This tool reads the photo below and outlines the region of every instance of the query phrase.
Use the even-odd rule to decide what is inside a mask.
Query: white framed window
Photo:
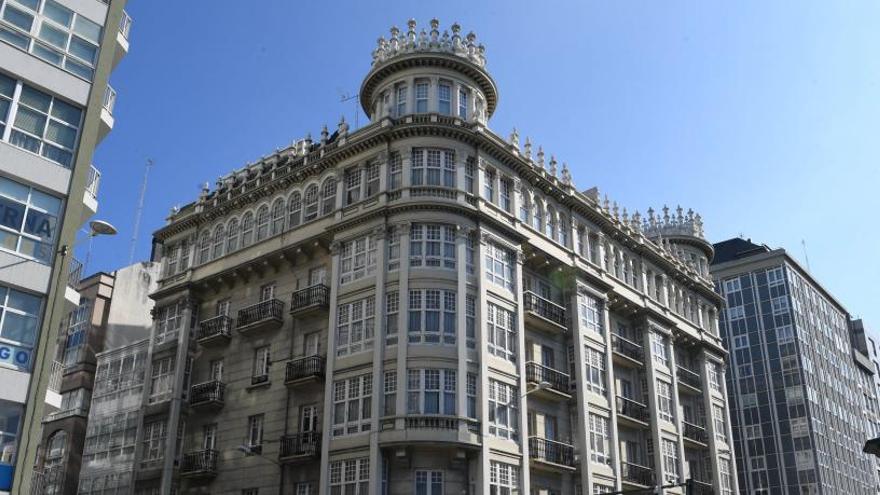
[[[736,306],[731,306],[727,307],[727,311],[728,317],[730,321],[734,321],[744,319],[746,316],[744,306],[740,305]]]
[[[495,461],[491,461],[490,466],[490,495],[515,495],[519,494],[519,466]]]
[[[388,271],[394,271],[398,270],[400,266],[401,248],[401,239],[400,230],[396,227],[391,227],[388,229],[387,242],[387,267]]]
[[[486,253],[486,277],[488,281],[512,291],[515,289],[514,280],[514,255],[513,251],[493,242],[488,242],[485,247]]]
[[[590,412],[589,417],[591,452],[591,460],[598,463],[610,465],[611,459],[609,446],[608,425],[608,419],[602,416]]]
[[[779,315],[786,314],[789,310],[789,305],[788,301],[787,296],[780,296],[782,297],[771,298],[771,307],[773,315]]]
[[[795,333],[794,328],[790,325],[786,325],[784,326],[780,326],[775,329],[777,340],[777,344],[785,344],[793,342],[795,338]]]
[[[742,335],[738,335],[733,337],[733,349],[741,349],[749,347],[749,337],[747,333]]]
[[[166,447],[165,442],[167,431],[167,423],[163,420],[151,422],[144,425],[143,434],[143,440],[141,460],[142,464],[150,465],[154,465],[163,459]]]
[[[222,257],[224,253],[224,249],[226,241],[225,227],[222,224],[215,227],[213,233],[213,243],[211,257],[212,259],[216,259]]]
[[[466,384],[467,414],[468,418],[476,419],[478,418],[477,407],[477,375],[474,373],[467,373],[466,380]]]
[[[456,232],[456,227],[452,225],[440,224],[423,224],[417,223],[411,225],[410,236],[410,249],[409,258],[411,267],[436,267],[450,269],[456,269],[456,248],[455,244]]]
[[[307,222],[313,220],[318,217],[318,184],[311,184],[306,188],[303,199],[304,205],[304,209],[303,222]]]
[[[729,294],[735,292],[741,291],[741,283],[739,278],[735,278],[727,280],[723,281],[724,290],[725,294]]]
[[[239,222],[237,218],[231,218],[227,224],[226,232],[227,238],[226,243],[226,253],[231,253],[238,249],[239,237]]]
[[[441,81],[438,86],[438,113],[445,115],[452,115],[451,104],[451,85],[447,82]]]
[[[466,160],[465,169],[465,191],[470,194],[474,194],[475,185],[476,169],[476,165],[475,160],[472,156],[468,156]]]
[[[502,438],[514,440],[518,440],[519,420],[518,406],[519,400],[518,388],[512,385],[492,379],[489,379],[488,405],[489,411],[489,433]]]
[[[580,322],[582,329],[603,336],[604,332],[603,315],[602,317],[603,307],[600,300],[580,290],[577,297],[578,305],[578,311]]]
[[[469,233],[469,234],[465,236],[465,257],[466,273],[469,275],[475,275],[475,259],[476,245],[475,236],[473,233]]]
[[[68,319],[68,325],[62,357],[62,362],[65,367],[69,367],[74,365],[79,362],[83,355],[83,352],[87,343],[88,332],[91,327],[90,319],[92,314],[92,300],[81,296],[78,308],[70,313]],[[4,309],[6,298],[0,296],[0,313]],[[0,329],[0,337],[5,340],[8,337],[2,337],[3,331]],[[6,290],[0,287],[0,295]]]
[[[375,326],[374,318],[375,314],[375,296],[371,296],[338,306],[337,321],[337,336],[336,349],[337,357],[356,353],[372,349],[373,345]]]
[[[426,113],[428,110],[429,81],[420,80],[415,82],[415,102],[416,106],[415,113]]]
[[[314,495],[312,488],[312,484],[308,482],[298,482],[295,486],[295,495]]]
[[[399,152],[395,151],[390,153],[388,161],[388,185],[387,187],[388,191],[394,191],[402,187],[402,160]]]
[[[414,493],[417,495],[443,495],[443,471],[435,471],[417,470],[415,473],[415,489]]]
[[[242,216],[241,225],[241,247],[243,248],[248,246],[252,244],[253,240],[254,224],[254,217],[252,212],[248,211]]]
[[[661,451],[664,473],[664,480],[668,483],[677,483],[679,480],[679,472],[677,447],[675,442],[664,438],[665,439],[661,439]]]
[[[483,197],[486,201],[490,202],[494,202],[495,196],[495,182],[497,178],[497,174],[495,170],[491,168],[486,168],[483,173],[484,183]]]
[[[330,177],[325,179],[322,186],[321,197],[321,215],[324,216],[331,214],[336,208],[336,202],[337,182],[334,177]]]
[[[59,223],[58,219],[62,203],[60,199],[4,177],[0,177],[0,250],[17,253],[45,264],[52,262]],[[2,100],[0,100],[0,119],[2,116]],[[0,123],[0,131],[4,127]]]
[[[716,439],[725,442],[727,441],[726,421],[726,417],[724,408],[718,405],[714,404],[712,406],[712,412]]]
[[[517,356],[517,341],[516,322],[514,313],[489,302],[487,309],[486,321],[487,329],[488,352],[498,357],[515,363]]]
[[[330,495],[368,495],[369,491],[369,483],[370,461],[369,457],[360,458],[337,461],[330,462]]]
[[[301,224],[302,218],[302,195],[297,191],[290,195],[288,203],[288,228],[293,228]]]
[[[275,298],[275,291],[276,287],[275,282],[263,285],[260,288],[260,302],[264,302],[269,301]]]
[[[406,114],[407,96],[407,87],[404,85],[399,85],[395,88],[396,98],[396,103],[395,116],[400,117]]]
[[[203,436],[202,447],[203,450],[214,450],[216,445],[217,426],[216,422],[212,424],[204,425],[202,429]]]
[[[473,349],[476,347],[476,300],[475,296],[471,294],[467,294],[465,299],[466,305],[466,344],[468,348]]]
[[[201,264],[207,263],[210,259],[211,239],[210,232],[204,231],[200,234],[198,243],[199,253],[198,263]]]
[[[456,186],[455,181],[456,170],[454,150],[427,148],[413,148],[411,155],[411,186],[435,186],[452,188]]]
[[[656,382],[656,389],[658,409],[658,416],[662,419],[670,422],[674,421],[672,406],[672,391],[670,383],[657,379]]]
[[[663,334],[655,330],[651,330],[650,337],[653,359],[655,364],[668,368],[669,366],[669,360],[667,346],[667,337]]]
[[[709,379],[711,389],[717,392],[721,392],[722,390],[719,365],[716,363],[711,361],[708,363]]]
[[[456,416],[456,371],[452,369],[408,369],[407,374],[407,414],[438,414]]]
[[[167,357],[153,362],[151,372],[150,395],[148,401],[151,405],[168,399],[172,396],[175,374],[175,362],[173,357]]]
[[[210,373],[210,380],[222,382],[223,380],[224,361],[223,358],[221,358],[214,360],[210,361],[209,365]]]
[[[278,198],[273,202],[271,214],[271,230],[270,235],[274,236],[283,232],[285,228],[285,224],[286,206],[283,198]]]
[[[270,351],[270,346],[262,346],[254,350],[254,357],[252,371],[252,384],[263,383],[269,381],[269,370],[271,362]]]
[[[604,396],[606,392],[606,376],[605,353],[584,345],[585,354],[584,356],[586,368],[586,387],[593,392]]]
[[[397,375],[396,370],[384,371],[383,383],[384,399],[384,405],[383,414],[386,416],[392,416],[396,414]]]
[[[360,201],[362,192],[362,181],[363,171],[361,167],[356,166],[350,168],[345,171],[344,175],[346,195],[345,198],[345,204],[350,205]]]
[[[455,344],[456,318],[456,292],[451,290],[427,289],[414,289],[409,291],[408,336],[409,343],[444,344]]]
[[[766,271],[768,286],[773,287],[783,285],[785,281],[784,273],[782,267],[777,267],[775,268],[769,269]]]
[[[1,365],[21,370],[29,370],[31,363],[31,351],[36,339],[36,335],[39,330],[40,317],[43,302],[42,298],[9,288],[0,285],[0,339],[9,349],[10,355]]]
[[[263,414],[259,414],[248,417],[248,429],[247,446],[252,453],[260,453],[262,449],[263,439],[263,434],[265,415]]]
[[[332,433],[334,437],[355,434],[370,431],[372,392],[372,374],[366,374],[346,379],[334,381],[334,404]]]
[[[343,243],[340,258],[340,283],[345,284],[374,274],[376,267],[376,242],[371,235],[365,235],[358,238]]]
[[[260,241],[268,237],[269,233],[270,217],[269,206],[264,204],[258,208],[256,218],[256,241]]]
[[[380,164],[372,160],[366,164],[364,169],[365,179],[365,187],[363,197],[367,199],[372,197],[379,193],[380,181]]]
[[[466,120],[468,117],[468,106],[469,96],[467,90],[463,89],[459,89],[458,112],[459,117]]]
[[[385,311],[386,315],[385,320],[385,333],[386,345],[396,345],[398,341],[399,311],[400,306],[399,302],[399,291],[394,290],[386,292],[386,306]]]
[[[721,487],[722,495],[732,495],[732,482],[731,478],[729,461],[722,459],[719,463],[719,479]]]
[[[505,211],[510,212],[512,203],[511,204],[512,186],[512,182],[509,178],[504,178],[500,180],[499,186],[499,206]]]

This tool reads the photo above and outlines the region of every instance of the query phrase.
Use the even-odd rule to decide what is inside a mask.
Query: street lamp
[[[97,236],[102,235],[106,235],[110,236],[115,235],[119,232],[117,230],[111,223],[101,220],[93,220],[89,222],[88,243],[88,248],[83,266],[83,273],[87,272],[87,268],[89,263],[92,249],[92,239]],[[75,246],[78,242],[74,242]]]

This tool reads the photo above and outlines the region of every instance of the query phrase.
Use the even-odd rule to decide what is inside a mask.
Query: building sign
[[[29,367],[31,356],[31,350],[25,349],[8,344],[0,343],[0,364],[4,364],[19,369],[28,369]]]
[[[55,229],[57,220],[54,216],[31,209],[28,212],[26,205],[15,202],[6,198],[0,197],[0,224],[16,231],[21,231],[40,238],[44,240],[50,240],[54,238]]]

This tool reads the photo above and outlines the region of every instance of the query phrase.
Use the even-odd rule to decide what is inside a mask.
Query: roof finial
[[[509,141],[512,146],[516,149],[518,150],[519,148],[519,136],[517,131],[515,127],[514,127],[509,137]]]
[[[527,136],[525,140],[524,149],[523,147],[524,156],[529,160],[533,159],[532,158],[532,145],[529,137]]]
[[[564,185],[568,186],[572,186],[572,176],[568,167],[566,163],[563,162],[561,174],[561,179]]]
[[[322,128],[321,135],[321,141],[320,141],[322,146],[326,145],[326,144],[328,140],[329,132],[326,124],[324,124]]]
[[[550,160],[549,163],[549,172],[551,176],[555,178],[557,175],[557,162],[554,155],[551,154]]]
[[[539,145],[538,152],[537,151],[538,164],[541,169],[545,169],[545,165],[544,152],[542,146]]]

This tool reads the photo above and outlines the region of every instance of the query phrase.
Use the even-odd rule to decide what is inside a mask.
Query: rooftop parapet
[[[666,205],[662,208],[663,216],[655,215],[655,211],[652,207],[648,209],[648,218],[643,221],[642,230],[647,237],[662,237],[685,236],[694,237],[705,240],[703,228],[703,224],[701,216],[690,208],[685,215],[682,206],[677,207],[674,214],[670,215],[670,210]]]
[[[452,35],[445,29],[441,35],[439,31],[439,21],[435,18],[430,21],[431,30],[427,33],[424,28],[417,34],[416,29],[417,22],[411,18],[407,23],[408,30],[404,34],[395,26],[390,29],[390,37],[387,41],[383,36],[377,40],[377,47],[372,54],[373,58],[372,67],[406,54],[431,52],[436,53],[448,53],[466,59],[480,67],[486,67],[485,46],[476,43],[476,35],[472,32],[468,33],[464,38],[460,35],[461,27],[458,23],[453,23],[451,27]]]

